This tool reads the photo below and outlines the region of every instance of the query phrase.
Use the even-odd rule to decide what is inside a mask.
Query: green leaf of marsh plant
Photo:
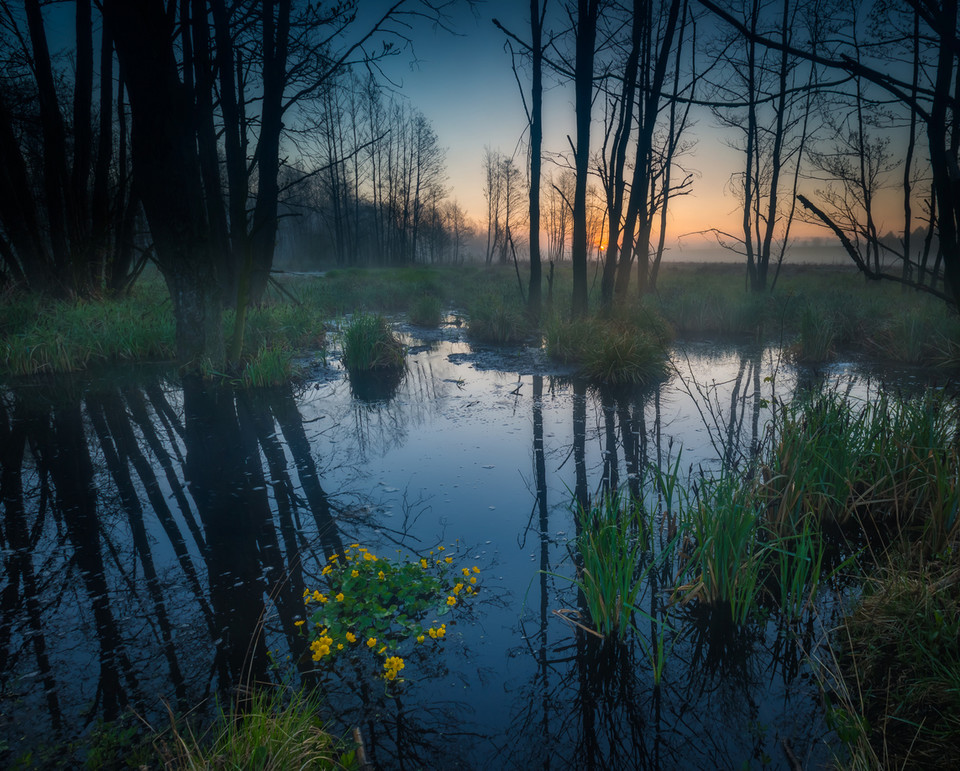
[[[383,660],[381,678],[394,682],[405,667],[404,658],[397,654],[431,641],[439,644],[446,636],[446,626],[439,618],[461,608],[475,598],[479,590],[480,569],[476,566],[454,566],[456,547],[440,546],[419,558],[393,560],[377,556],[359,544],[351,544],[343,553],[331,555],[322,570],[318,587],[303,592],[307,618],[297,623],[311,639],[310,649],[312,660],[322,667],[328,665],[342,655],[354,656],[372,653]]]

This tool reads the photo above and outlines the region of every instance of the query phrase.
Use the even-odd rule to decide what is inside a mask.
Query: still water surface
[[[547,363],[538,351],[474,350],[454,326],[428,335],[408,328],[409,366],[403,381],[376,393],[353,386],[338,368],[315,363],[302,386],[246,392],[207,389],[157,373],[21,383],[2,391],[3,581],[0,597],[0,733],[10,758],[55,738],[74,737],[130,708],[162,726],[166,707],[183,712],[255,678],[321,684],[337,731],[360,725],[369,756],[382,768],[668,768],[817,767],[827,764],[837,742],[825,724],[818,689],[804,658],[835,620],[837,603],[827,601],[798,637],[778,634],[773,620],[734,636],[719,635],[690,610],[670,610],[665,674],[658,688],[641,645],[611,653],[552,612],[577,607],[569,545],[576,531],[570,501],[624,485],[649,496],[649,470],[677,461],[684,474],[744,461],[763,440],[772,404],[826,383],[867,396],[878,384],[852,363],[816,374],[788,365],[775,348],[690,343],[675,348],[673,375],[657,386],[616,393],[590,388]],[[387,691],[371,667],[346,663],[317,679],[295,621],[304,615],[303,589],[315,586],[326,556],[356,541],[383,555],[422,554],[445,543],[460,563],[482,569],[482,593],[465,613],[447,616],[447,640],[423,656],[410,658],[402,686]],[[653,576],[642,601],[654,617],[668,612],[670,575]]]

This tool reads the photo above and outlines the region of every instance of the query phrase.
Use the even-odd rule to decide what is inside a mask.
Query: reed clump
[[[518,343],[526,338],[530,332],[530,324],[522,307],[517,303],[513,303],[502,296],[486,296],[474,300],[468,308],[468,320],[467,327],[471,337],[480,342],[502,345]]]
[[[578,375],[592,382],[616,386],[650,383],[665,377],[667,373],[667,344],[671,335],[667,326],[659,315],[649,312],[628,317],[570,319],[554,318],[547,323],[544,334],[546,353],[555,360],[576,366]]]
[[[295,768],[314,768],[324,770],[359,768],[355,751],[331,734],[319,717],[317,702],[299,690],[289,693],[279,689],[259,688],[248,697],[242,709],[223,711],[212,727],[198,736],[187,727],[172,726],[168,732],[158,737],[157,744],[164,768],[179,771],[214,768],[229,769],[255,769],[282,771]]]
[[[389,324],[383,316],[362,314],[352,319],[343,332],[342,341],[342,360],[345,367],[351,374],[382,373],[393,373],[404,370],[405,364],[405,346],[393,332]]]

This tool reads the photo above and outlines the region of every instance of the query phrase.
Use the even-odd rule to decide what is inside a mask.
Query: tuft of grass
[[[870,402],[859,404],[831,390],[781,409],[770,454],[762,470],[764,481],[759,492],[764,500],[769,521],[777,532],[792,532],[804,516],[813,515],[819,524],[853,525],[874,532],[904,534],[906,529],[929,554],[941,551],[960,533],[960,458],[956,446],[957,405],[933,391],[915,399],[892,397],[883,393]]]
[[[214,726],[205,734],[197,737],[188,729],[171,728],[171,738],[162,740],[161,747],[165,768],[177,771],[190,771],[213,768],[224,769],[257,769],[261,771],[281,771],[298,768],[334,769],[357,768],[356,755],[328,732],[319,717],[316,702],[298,690],[289,695],[278,689],[257,689],[242,709],[235,712],[222,712]]]
[[[443,316],[442,306],[440,301],[436,296],[430,295],[420,295],[412,304],[409,311],[410,322],[418,326],[434,328],[438,326],[442,320]]]
[[[468,309],[468,330],[471,337],[480,342],[504,345],[520,342],[527,336],[529,330],[527,319],[522,308],[516,304],[512,304],[501,297],[487,297],[475,299]]]
[[[577,507],[580,530],[577,540],[577,548],[581,559],[576,582],[582,593],[592,626],[604,638],[623,640],[632,625],[632,616],[637,610],[637,600],[645,580],[646,571],[641,568],[641,556],[649,550],[648,531],[644,525],[640,505],[618,492],[607,492],[599,502],[588,509]]]
[[[833,356],[836,337],[836,328],[832,316],[828,313],[814,307],[806,306],[801,313],[799,339],[794,349],[795,357],[798,361],[809,363],[818,363],[830,360]]]
[[[293,352],[284,346],[278,345],[273,346],[261,345],[251,358],[246,360],[240,369],[238,379],[241,386],[246,388],[257,387],[272,387],[281,385],[290,379],[292,372]]]
[[[353,318],[343,332],[342,351],[343,364],[351,374],[399,372],[405,368],[405,347],[392,331],[389,324],[382,316],[362,314]]]
[[[846,731],[840,735],[851,749],[852,758],[867,767],[950,769],[960,767],[960,619],[960,568],[955,557],[921,563],[892,560],[879,574],[866,583],[863,597],[836,633],[835,647],[840,651],[829,674],[839,703],[832,713],[833,722]]]
[[[759,510],[749,491],[736,474],[725,472],[715,478],[703,478],[696,493],[692,508],[686,515],[691,535],[696,543],[690,566],[695,578],[689,583],[677,589],[684,602],[693,599],[706,606],[729,615],[730,620],[739,625],[745,624],[757,606],[757,601],[763,589],[761,578],[766,557],[765,547],[758,538]]]
[[[633,319],[600,319],[594,318],[573,320],[553,319],[548,322],[545,332],[545,345],[548,356],[558,361],[578,365],[578,374],[594,382],[617,385],[650,383],[665,376],[667,371],[666,341],[669,337],[669,331],[660,317],[654,314],[644,314]]]

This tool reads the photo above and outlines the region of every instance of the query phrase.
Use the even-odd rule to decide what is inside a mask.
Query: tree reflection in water
[[[303,565],[343,546],[291,389],[274,389],[255,396],[186,380],[180,388],[124,384],[79,389],[34,383],[4,393],[1,426],[5,580],[0,635],[4,704],[7,735],[30,739],[68,725],[78,730],[96,718],[113,719],[130,706],[146,717],[162,715],[163,701],[184,712],[216,692],[230,694],[240,685],[269,677],[267,645],[284,648],[307,676],[305,642],[294,623],[302,615]],[[47,721],[36,713],[41,694]]]
[[[442,342],[411,354],[405,378],[382,399],[364,403],[343,379],[300,393],[288,387],[239,393],[194,381],[34,382],[8,387],[0,398],[3,577],[0,593],[0,675],[4,731],[15,753],[57,732],[66,737],[132,706],[148,717],[195,705],[215,694],[231,696],[246,682],[272,678],[319,687],[342,729],[360,725],[370,754],[382,767],[563,767],[606,768],[731,767],[755,760],[785,766],[784,741],[803,759],[823,760],[825,726],[804,652],[815,649],[822,628],[810,619],[786,631],[761,618],[738,631],[671,600],[684,559],[676,546],[677,510],[654,480],[654,469],[710,470],[751,457],[760,443],[771,409],[804,378],[782,367],[775,352],[752,347],[680,352],[671,381],[635,391],[596,390],[583,382],[486,368],[497,356],[465,354],[465,344]],[[342,662],[332,673],[314,673],[296,622],[304,616],[303,591],[316,586],[325,558],[352,541],[414,553],[457,538],[484,573],[484,591],[469,622],[453,625],[445,646],[410,654],[403,686],[386,691],[375,659]],[[647,507],[643,588],[628,645],[605,644],[557,619],[553,610],[583,605],[568,581],[577,564],[575,508],[615,489],[626,490]],[[661,651],[667,655],[662,680],[656,684],[650,661]]]

